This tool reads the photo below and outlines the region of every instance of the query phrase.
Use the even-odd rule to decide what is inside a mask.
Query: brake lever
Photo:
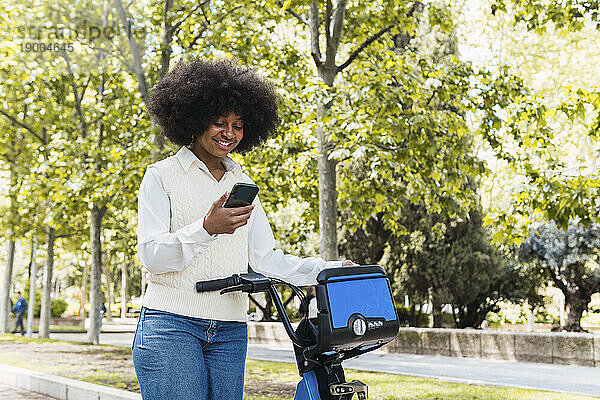
[[[232,292],[237,291],[246,291],[243,289],[247,288],[248,285],[246,284],[240,284],[238,285],[237,285],[222,289],[220,292],[221,296],[223,294]]]
[[[255,273],[244,274],[236,275],[236,281],[237,285],[227,287],[221,290],[219,294],[231,293],[229,292],[240,291],[246,293],[253,293],[264,292],[268,291],[271,285],[271,280],[263,275]]]

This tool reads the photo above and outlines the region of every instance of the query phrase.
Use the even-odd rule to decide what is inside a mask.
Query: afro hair
[[[148,107],[150,114],[161,128],[162,134],[174,143],[183,146],[190,146],[208,127],[214,117],[232,112],[240,115],[244,122],[244,137],[233,151],[245,153],[259,145],[275,131],[280,122],[277,105],[277,96],[273,84],[259,76],[253,69],[242,67],[233,61],[225,60],[204,60],[195,58],[188,61],[181,61],[158,82],[151,91]]]

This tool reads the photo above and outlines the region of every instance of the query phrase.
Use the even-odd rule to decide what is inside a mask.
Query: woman
[[[258,197],[250,207],[222,208],[235,182],[253,182],[227,154],[233,151],[244,153],[257,146],[276,130],[279,121],[275,88],[252,71],[226,60],[212,61],[194,59],[179,64],[154,87],[148,107],[151,114],[167,138],[182,147],[176,154],[149,166],[141,184],[138,202],[138,253],[143,266],[151,273],[132,348],[134,364],[143,399],[209,399],[232,400],[242,399],[247,338],[247,297],[239,293],[221,295],[217,292],[199,293],[195,292],[195,282],[226,277],[247,271],[248,263],[256,271],[300,285],[314,284],[316,276],[323,268],[353,264],[350,260],[326,262],[319,258],[299,258],[274,250],[275,240]]]

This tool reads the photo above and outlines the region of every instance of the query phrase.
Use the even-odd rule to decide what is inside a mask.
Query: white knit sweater
[[[197,281],[228,277],[235,273],[247,272],[248,258],[248,225],[237,228],[234,234],[221,234],[207,249],[196,256],[191,265],[183,270],[158,274],[150,273],[148,286],[143,302],[144,306],[177,314],[201,318],[234,321],[247,321],[247,296],[240,293],[234,293],[222,295],[218,292],[197,293],[194,286]],[[190,168],[186,171],[174,155],[149,166],[157,168],[161,176],[163,185],[170,201],[170,231],[172,232],[204,217],[215,200],[223,194],[223,189],[230,191],[236,182],[251,182],[250,178],[242,172],[239,166],[224,176],[220,186],[216,187],[208,181],[209,177],[198,168]],[[198,196],[197,192],[203,192],[203,196]]]

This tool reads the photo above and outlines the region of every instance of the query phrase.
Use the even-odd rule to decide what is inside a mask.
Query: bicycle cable
[[[271,278],[272,283],[275,284],[279,284],[287,286],[297,295],[300,300],[300,301],[304,308],[304,317],[308,319],[308,302],[307,302],[305,293],[299,288],[296,286],[277,278]]]

